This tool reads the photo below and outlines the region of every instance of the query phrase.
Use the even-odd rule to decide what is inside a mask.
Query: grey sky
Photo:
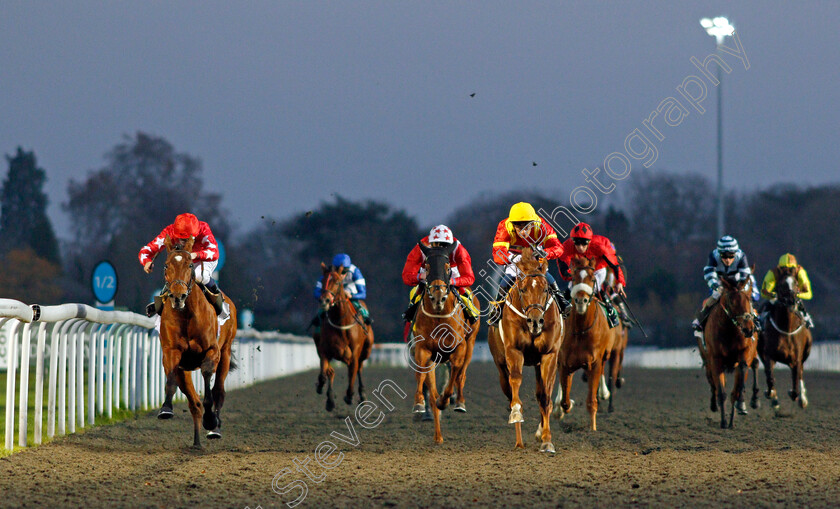
[[[606,154],[623,150],[624,140],[666,96],[678,96],[675,88],[688,74],[699,74],[689,60],[714,52],[714,41],[698,24],[702,16],[727,15],[736,27],[750,63],[749,71],[733,56],[724,56],[734,71],[724,78],[725,169],[728,187],[752,188],[782,180],[816,184],[838,180],[840,79],[840,4],[833,2],[630,2],[229,2],[41,2],[0,0],[0,151],[10,155],[18,145],[34,151],[47,172],[50,209],[59,237],[66,238],[69,219],[60,211],[69,178],[82,179],[123,136],[140,130],[165,137],[178,149],[203,159],[207,188],[221,193],[234,221],[245,229],[256,225],[262,215],[281,217],[315,207],[336,191],[352,199],[378,198],[407,209],[425,224],[436,222],[477,194],[521,188],[570,189],[583,183],[581,168],[600,166]],[[710,87],[704,116],[693,110],[680,126],[666,129],[654,168],[715,174],[715,89]],[[559,204],[568,202],[568,195],[557,194]]]

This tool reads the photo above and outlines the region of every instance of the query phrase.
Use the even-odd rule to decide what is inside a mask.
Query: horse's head
[[[546,275],[548,265],[545,260],[535,258],[531,248],[525,247],[522,252],[520,259],[517,263],[520,273],[515,285],[519,296],[519,300],[529,333],[534,337],[541,335],[545,322],[545,314],[551,304],[550,300],[551,296]]]
[[[752,288],[749,280],[744,280],[734,284],[723,278],[722,282],[724,290],[721,295],[720,303],[728,318],[743,335],[748,338],[753,336],[755,332],[755,325],[753,319],[753,311],[751,303],[751,296]]]
[[[594,295],[595,287],[595,262],[583,257],[575,257],[571,268],[573,285],[570,293],[577,313],[582,315],[586,313]]]
[[[192,236],[184,242],[175,242],[167,235],[164,244],[168,252],[164,269],[164,275],[171,305],[175,309],[184,309],[186,301],[195,283],[195,275],[191,255],[191,251],[195,240]]]
[[[791,312],[795,311],[797,300],[797,296],[800,291],[798,284],[797,275],[799,268],[795,267],[782,266],[776,268],[776,287],[777,301],[781,304],[788,308]]]
[[[322,262],[321,266],[323,274],[322,281],[322,289],[319,301],[320,308],[325,311],[332,307],[335,303],[342,299],[344,295],[344,287],[343,282],[348,269],[345,267],[331,267]]]
[[[457,246],[456,244],[449,244],[442,247],[427,247],[421,243],[419,246],[426,259],[424,267],[426,271],[426,283],[428,290],[428,294],[434,311],[438,313],[443,312],[450,291],[451,275],[451,266],[449,262],[450,256],[454,251]]]

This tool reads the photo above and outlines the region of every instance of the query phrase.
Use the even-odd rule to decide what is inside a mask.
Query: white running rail
[[[64,304],[56,306],[28,305],[12,299],[0,299],[0,372],[5,367],[6,384],[4,425],[6,450],[13,450],[16,423],[19,448],[44,441],[44,409],[46,405],[46,437],[62,435],[95,423],[96,416],[112,417],[114,409],[144,410],[160,406],[163,402],[165,378],[161,361],[161,348],[153,319],[132,312],[104,311],[82,304]],[[243,387],[259,381],[317,367],[319,362],[316,350],[310,338],[278,333],[239,330],[232,350],[239,368],[230,372],[225,384],[227,389]],[[33,439],[28,443],[29,407],[33,408]],[[30,405],[30,377],[34,369],[34,403]],[[201,376],[192,376],[199,394],[204,391]]]

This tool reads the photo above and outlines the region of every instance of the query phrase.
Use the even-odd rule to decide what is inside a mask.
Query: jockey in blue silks
[[[334,269],[345,268],[345,274],[343,284],[344,289],[357,311],[359,312],[366,324],[370,325],[372,321],[364,301],[366,297],[366,283],[363,275],[359,268],[353,264],[349,255],[344,253],[340,253],[333,256],[332,265]],[[322,292],[322,281],[318,280],[315,286],[313,294],[315,299],[320,299]],[[312,321],[311,326],[318,326],[323,312],[320,308],[319,311]]]

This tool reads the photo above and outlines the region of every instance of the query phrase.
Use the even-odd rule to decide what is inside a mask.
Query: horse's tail
[[[229,364],[229,371],[234,371],[234,370],[238,369],[238,365],[234,353],[232,349],[231,352]]]

